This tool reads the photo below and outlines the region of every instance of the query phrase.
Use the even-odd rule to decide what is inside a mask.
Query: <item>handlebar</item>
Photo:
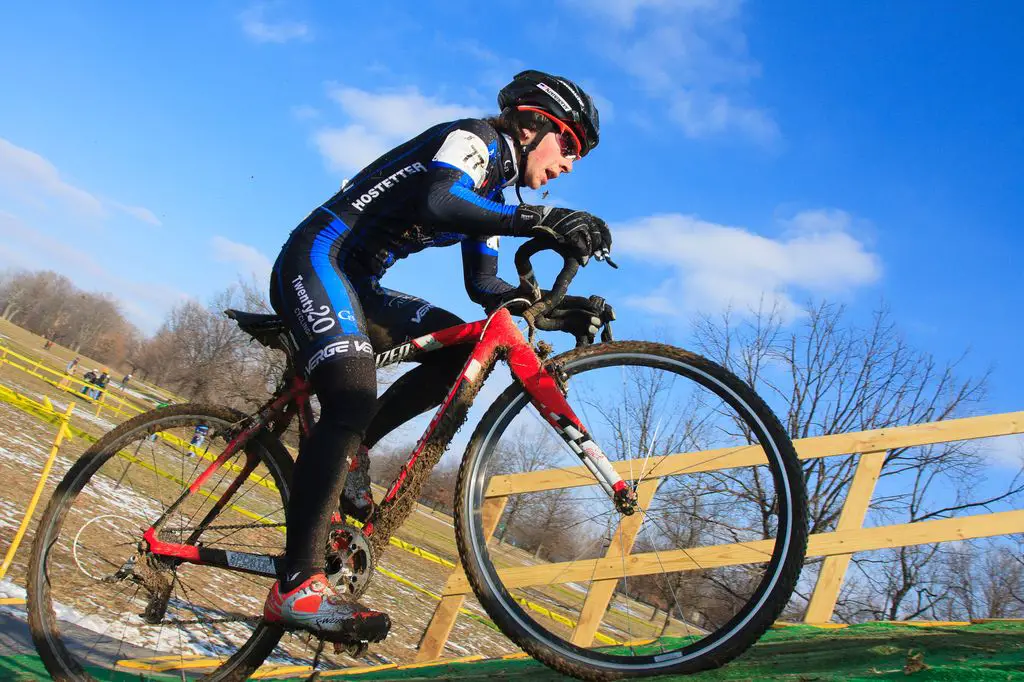
[[[576,257],[568,252],[555,241],[546,237],[535,237],[522,244],[515,254],[514,261],[520,280],[520,290],[535,303],[521,314],[531,329],[536,328],[544,330],[561,330],[562,326],[555,321],[550,320],[545,316],[557,307],[565,297],[569,286],[579,270],[579,262]],[[551,250],[559,254],[564,261],[549,292],[544,296],[536,279],[531,259],[534,255],[543,250]],[[603,341],[612,341],[610,324],[606,324],[601,337]]]
[[[569,285],[577,273],[579,264],[575,257],[569,254],[553,240],[543,237],[537,237],[527,241],[515,252],[515,265],[520,278],[520,287],[535,303],[521,315],[533,327],[537,321],[559,305],[566,295]],[[563,264],[549,293],[542,296],[530,259],[541,250],[553,250],[563,258]]]

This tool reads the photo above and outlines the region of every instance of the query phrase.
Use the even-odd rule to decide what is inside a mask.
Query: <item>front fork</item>
[[[566,400],[566,385],[564,377],[553,375],[542,363],[534,349],[526,343],[520,330],[510,323],[511,327],[523,342],[511,345],[508,361],[509,367],[527,391],[534,406],[552,426],[595,478],[598,483],[609,496],[620,514],[633,515],[638,509],[636,488],[622,479],[600,447],[591,437]]]

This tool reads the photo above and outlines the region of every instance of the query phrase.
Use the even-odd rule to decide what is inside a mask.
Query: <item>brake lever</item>
[[[594,258],[599,261],[603,261],[613,268],[618,269],[619,267],[611,258],[609,253],[605,252],[594,254]]]

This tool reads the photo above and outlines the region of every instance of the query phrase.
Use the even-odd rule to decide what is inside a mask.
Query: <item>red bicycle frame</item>
[[[527,392],[534,406],[577,455],[620,510],[628,514],[631,489],[615,470],[567,402],[558,382],[547,370],[506,309],[500,309],[485,320],[455,326],[417,338],[375,356],[378,368],[404,361],[441,348],[471,343],[475,346],[465,366],[412,452],[408,462],[387,492],[383,502],[393,502],[401,492],[409,471],[430,441],[440,422],[465,384],[474,389],[483,379],[483,368],[490,367],[500,354],[504,355],[511,371]],[[312,417],[309,407],[309,383],[297,376],[271,402],[252,418],[250,423],[228,443],[223,453],[208,466],[181,496],[143,535],[151,554],[190,562],[217,565],[260,575],[276,575],[277,557],[199,547],[194,545],[203,529],[227,503],[258,463],[248,453],[245,465],[185,544],[159,541],[155,535],[165,521],[190,495],[195,493],[255,433],[294,405],[303,435],[308,435]],[[368,536],[373,532],[372,524],[367,524],[363,533]]]

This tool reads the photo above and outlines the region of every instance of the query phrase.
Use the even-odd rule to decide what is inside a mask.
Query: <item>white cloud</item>
[[[344,128],[331,128],[323,129],[315,133],[314,142],[331,170],[341,172],[358,170],[385,152],[389,149],[388,139],[368,131],[361,125],[351,125]]]
[[[675,95],[669,111],[672,119],[681,125],[686,136],[690,138],[700,138],[729,133],[735,131],[761,144],[768,145],[777,140],[780,134],[778,126],[772,117],[765,110],[738,105],[723,95],[685,91],[679,91]]]
[[[770,111],[751,103],[745,85],[760,74],[760,65],[748,55],[747,42],[741,23],[741,2],[737,0],[566,0],[580,11],[598,16],[592,42],[596,51],[633,76],[652,98],[666,101],[670,119],[678,123],[687,137],[696,138],[729,135],[737,135],[767,146],[779,139],[779,129]]]
[[[30,201],[38,201],[42,199],[58,199],[64,206],[84,215],[94,217],[102,217],[106,214],[102,202],[96,197],[87,191],[72,185],[62,179],[58,170],[53,164],[39,154],[17,146],[5,139],[0,138],[0,185],[12,190],[23,199]]]
[[[482,115],[478,108],[442,102],[436,98],[423,95],[415,88],[411,87],[400,90],[373,93],[359,89],[331,84],[327,93],[350,118],[382,135],[394,138],[406,138],[414,136],[433,124],[444,121]]]
[[[294,118],[298,120],[309,120],[318,118],[320,115],[320,111],[315,107],[308,105],[298,105],[292,107],[291,112]]]
[[[784,314],[795,315],[798,308],[791,297],[796,291],[820,296],[840,293],[878,281],[882,271],[880,259],[851,233],[854,224],[850,214],[837,210],[805,211],[782,223],[787,232],[774,240],[746,229],[703,221],[693,216],[670,214],[651,216],[614,228],[615,253],[642,260],[646,266],[663,266],[670,273],[651,293],[630,299],[629,304],[660,314],[683,314],[697,310],[711,312],[731,307],[741,311],[756,308],[764,301],[777,303]]]
[[[294,40],[311,40],[311,31],[308,24],[304,22],[283,20],[272,21],[266,16],[277,3],[257,3],[242,12],[239,17],[244,33],[255,41],[263,43],[284,43]]]
[[[58,202],[63,209],[72,211],[79,217],[101,219],[109,215],[108,208],[114,208],[145,222],[158,226],[162,224],[152,211],[143,207],[126,205],[115,201],[102,199],[87,191],[64,180],[55,165],[36,152],[20,147],[0,137],[0,189],[5,190],[14,198],[37,207],[48,207],[52,201]]]
[[[633,27],[636,21],[636,15],[640,10],[677,11],[730,11],[737,4],[733,2],[723,2],[719,0],[586,0],[586,5],[594,12],[603,15],[620,27],[627,28]]]
[[[126,205],[115,202],[110,202],[114,207],[142,221],[155,226],[160,226],[163,224],[152,211],[144,207]]]
[[[489,98],[493,98],[495,92],[509,82],[513,75],[525,69],[527,65],[520,59],[501,55],[485,47],[475,40],[452,41],[450,36],[439,33],[436,37],[436,44],[439,49],[449,50],[469,57],[468,64],[478,69],[478,79],[480,86],[487,88]],[[466,59],[460,56],[460,63],[466,63]]]
[[[414,88],[373,93],[361,89],[330,84],[328,88],[328,96],[338,104],[350,122],[346,126],[323,128],[315,132],[312,139],[332,170],[344,172],[358,170],[395,145],[417,135],[427,128],[439,122],[482,115],[482,111],[472,107],[449,103],[424,95]]]
[[[211,238],[214,259],[219,262],[233,264],[239,267],[240,274],[251,275],[262,281],[266,281],[269,276],[272,266],[271,261],[254,247],[249,245],[233,241],[218,235]]]
[[[1024,466],[1024,433],[977,440],[981,454],[987,458],[992,464],[1003,467],[1019,469]]]
[[[111,270],[108,266],[87,252],[33,228],[14,214],[0,211],[0,267],[12,267],[32,269],[50,269],[65,275],[78,286],[86,290],[112,293],[122,306],[127,317],[146,332],[153,332],[162,322],[164,316],[169,309],[187,298],[183,292],[154,283],[130,280]],[[112,254],[111,259],[115,266],[119,254]]]

